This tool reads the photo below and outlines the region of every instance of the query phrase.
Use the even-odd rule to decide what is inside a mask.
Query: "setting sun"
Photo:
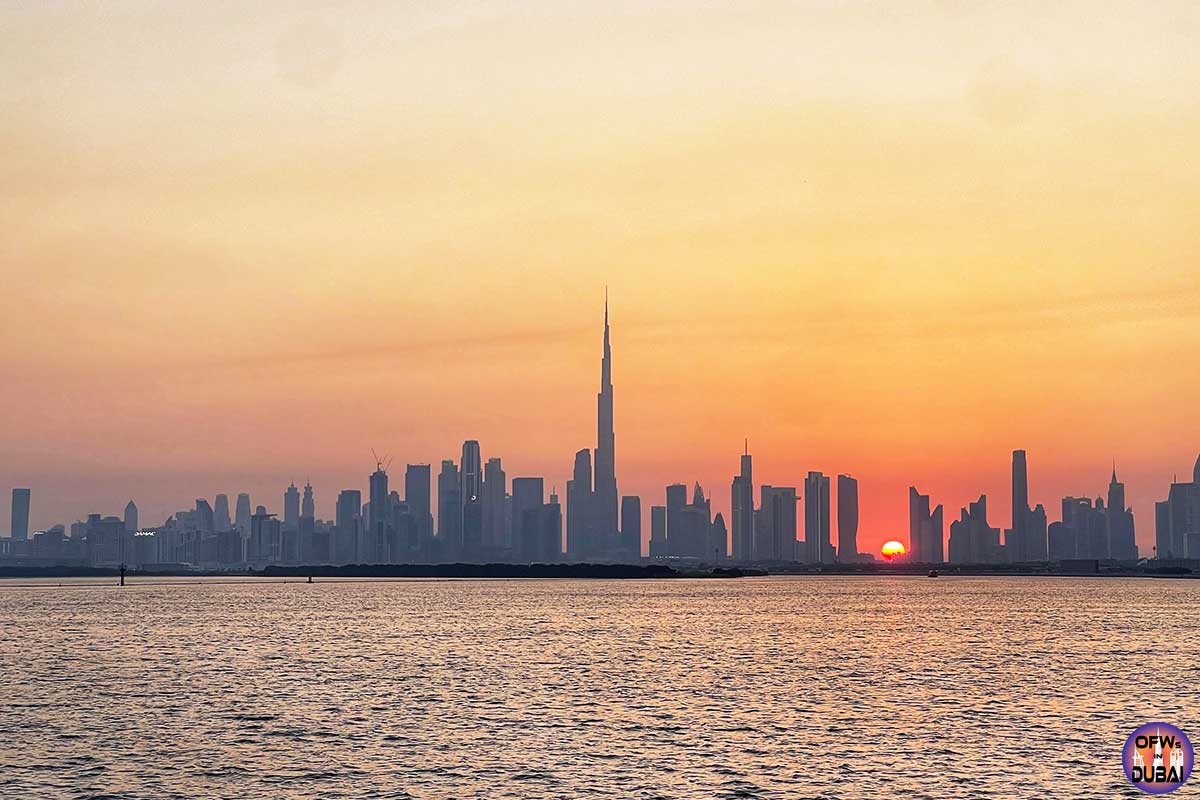
[[[881,553],[886,560],[891,561],[896,557],[906,554],[906,548],[901,542],[894,540],[889,540],[881,546]]]

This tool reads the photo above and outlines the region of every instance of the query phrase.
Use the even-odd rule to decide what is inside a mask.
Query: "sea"
[[[1200,580],[1046,577],[805,576],[653,580],[396,580],[134,579],[122,588],[110,580],[0,580],[0,798],[750,798],[1139,798],[1121,770],[1124,739],[1141,724],[1162,720],[1200,737]],[[1200,794],[1198,776],[1179,795]]]

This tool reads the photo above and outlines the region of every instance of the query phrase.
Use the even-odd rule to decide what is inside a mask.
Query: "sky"
[[[951,517],[985,491],[993,525],[1008,526],[1010,450],[1029,451],[1030,497],[1057,520],[1063,495],[1101,495],[1114,462],[1132,503],[1143,554],[1153,545],[1153,504],[1200,453],[1200,224],[1200,47],[1200,5],[1182,2],[662,2],[15,2],[0,5],[0,334],[0,485],[33,488],[33,528],[121,509],[133,497],[149,525],[203,496],[244,491],[277,512],[288,481],[314,483],[318,515],[331,518],[338,489],[365,488],[375,449],[402,464],[456,458],[468,437],[515,475],[543,475],[562,492],[576,449],[594,445],[604,287],[611,294],[618,478],[622,493],[641,495],[646,518],[668,483],[700,481],[728,519],[729,484],[748,436],[758,483],[801,486],[808,470],[854,474],[860,481],[862,550],[907,535],[907,487],[913,483]],[[7,535],[8,491],[1,492],[0,530]]]

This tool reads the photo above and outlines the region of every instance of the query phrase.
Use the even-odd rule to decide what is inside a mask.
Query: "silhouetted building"
[[[430,464],[410,464],[406,466],[405,485],[405,499],[418,529],[418,534],[423,546],[428,546],[433,538],[434,527],[431,502],[432,492],[432,478]]]
[[[219,532],[230,530],[232,526],[228,496],[224,494],[217,494],[214,503],[214,522],[215,530]]]
[[[607,297],[605,299],[603,350],[601,369],[600,390],[597,396],[597,444],[594,454],[594,476],[591,461],[582,459],[580,453],[576,454],[573,475],[567,486],[567,542],[568,552],[572,558],[608,557],[619,551],[618,494],[615,472],[615,442],[613,408],[612,362]]]
[[[13,540],[24,541],[28,540],[31,497],[31,491],[27,488],[13,488],[12,493],[11,518],[10,536]]]
[[[805,514],[805,540],[806,560],[810,563],[831,563],[836,559],[830,538],[830,479],[820,472],[810,471],[806,479],[804,492]]]
[[[796,559],[797,541],[797,505],[798,499],[795,487],[775,487],[763,484],[760,488],[760,507],[755,519],[755,546],[754,559],[761,561],[791,561]]]
[[[484,477],[482,493],[482,540],[484,548],[493,551],[506,549],[511,545],[506,535],[507,529],[505,522],[505,501],[507,494],[507,482],[500,458],[490,458],[486,463],[484,470]]]
[[[244,536],[249,536],[251,532],[251,520],[252,516],[250,495],[246,493],[239,493],[236,500],[235,519],[235,525]]]
[[[1111,558],[1124,561],[1136,561],[1138,557],[1132,509],[1126,508],[1124,484],[1117,480],[1116,469],[1114,465],[1108,490],[1107,520],[1108,532],[1108,550]]]
[[[621,554],[623,558],[635,560],[641,557],[641,512],[640,497],[634,496],[624,496],[621,502]]]
[[[204,533],[211,533],[215,531],[215,519],[213,509],[206,499],[198,498],[195,502],[195,517],[198,530]]]
[[[335,531],[333,540],[331,560],[337,564],[362,563],[359,553],[363,536],[361,515],[362,509],[361,492],[357,490],[343,490],[338,494],[335,512]]]
[[[545,547],[544,530],[541,509],[545,501],[543,477],[519,477],[512,480],[512,522],[513,550],[518,561],[527,562],[542,560]]]
[[[442,557],[450,560],[457,559],[461,553],[462,547],[463,500],[461,490],[461,481],[458,468],[453,460],[442,460],[442,466],[438,478],[438,534],[440,542]]]
[[[731,492],[732,558],[738,561],[748,561],[754,558],[754,523],[752,459],[748,451],[748,440],[745,446],[745,451],[741,458],[739,474],[733,478]]]
[[[283,507],[284,511],[283,526],[284,530],[294,531],[298,529],[298,524],[300,512],[300,493],[294,483],[290,483],[284,494]]]
[[[1029,509],[1028,500],[1028,478],[1026,452],[1022,450],[1013,450],[1011,468],[1012,474],[1011,485],[1012,503],[1011,512],[1012,522],[1010,533],[1006,534],[1005,543],[1012,561],[1022,562],[1031,560],[1028,556],[1030,548],[1025,540],[1027,531]]]
[[[136,533],[139,529],[139,513],[136,505],[131,499],[125,507],[123,520],[126,533],[131,535]]]
[[[717,513],[710,527],[710,535],[708,552],[716,562],[728,558],[728,531],[722,513]]]
[[[648,546],[648,553],[651,558],[663,558],[669,555],[667,543],[667,510],[665,506],[651,506],[651,534]]]
[[[1109,549],[1107,516],[1103,499],[1096,498],[1095,503],[1089,498],[1065,497],[1062,502],[1062,523],[1070,532],[1066,534],[1060,532],[1060,541],[1059,550],[1065,549],[1070,543],[1075,547],[1071,556],[1060,556],[1060,558],[1095,559],[1106,559],[1110,557]]]
[[[1170,486],[1165,507],[1160,511],[1156,508],[1156,545],[1158,558],[1177,559],[1200,559],[1200,457],[1194,466],[1191,484],[1174,480]]]
[[[939,504],[931,513],[930,508],[930,497],[919,493],[916,487],[909,487],[909,560],[915,563],[944,563],[944,532],[943,507]]]
[[[838,544],[837,550],[838,560],[844,563],[851,563],[859,560],[857,538],[859,512],[857,480],[849,475],[839,474],[837,478]]]
[[[1000,541],[1000,530],[990,525],[987,518],[987,496],[982,494],[978,500],[961,510],[960,519],[950,524],[949,561],[953,563],[980,564],[1003,563],[1006,559]]]
[[[282,536],[281,522],[274,515],[266,513],[264,509],[260,506],[257,513],[252,516],[250,537],[247,546],[247,560],[251,565],[263,566],[281,561]]]

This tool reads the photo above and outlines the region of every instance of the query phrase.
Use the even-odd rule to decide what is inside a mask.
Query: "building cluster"
[[[1047,514],[1043,505],[1029,506],[1028,466],[1025,450],[1015,450],[1012,457],[1012,524],[1002,531],[989,522],[986,494],[961,509],[959,519],[951,523],[945,549],[942,505],[930,511],[930,498],[913,487],[909,489],[910,548],[909,560],[922,563],[998,564],[1092,559],[1120,561],[1138,561],[1133,514],[1126,504],[1124,484],[1119,481],[1114,466],[1107,494],[1107,505],[1104,498],[1062,498],[1062,521],[1047,524]],[[1193,557],[1200,558],[1200,548]]]
[[[644,557],[641,497],[619,495],[616,473],[611,344],[606,301],[595,448],[578,450],[565,491],[565,509],[542,477],[508,477],[499,457],[484,461],[478,440],[464,441],[459,461],[443,460],[435,480],[429,464],[407,464],[402,493],[391,485],[390,462],[378,458],[364,497],[360,488],[338,493],[334,520],[317,519],[312,485],[289,485],[283,494],[281,517],[238,493],[232,512],[227,494],[195,500],[195,507],[175,512],[160,527],[143,528],[132,500],[121,517],[92,514],[86,520],[29,534],[30,489],[13,489],[11,535],[0,540],[0,562],[189,567],[212,569],[259,567],[274,564],[376,564],[466,562],[634,561]],[[837,545],[831,539],[831,478],[818,471],[809,472],[800,487],[760,485],[756,504],[752,457],[747,444],[732,482],[728,525],[699,484],[666,486],[665,504],[650,507],[649,557],[700,561],[850,563],[872,558],[858,551],[859,496],[857,479],[844,473],[836,479]],[[989,523],[986,495],[962,509],[946,540],[942,505],[931,509],[930,497],[909,487],[909,561],[923,563],[995,564],[1084,559],[1137,560],[1133,518],[1114,468],[1106,499],[1063,498],[1061,521],[1048,524],[1044,507],[1030,507],[1026,453],[1017,449],[1012,460],[1012,525],[1003,531]],[[1200,559],[1200,458],[1190,483],[1172,482],[1167,499],[1156,505],[1156,555],[1161,559]]]

